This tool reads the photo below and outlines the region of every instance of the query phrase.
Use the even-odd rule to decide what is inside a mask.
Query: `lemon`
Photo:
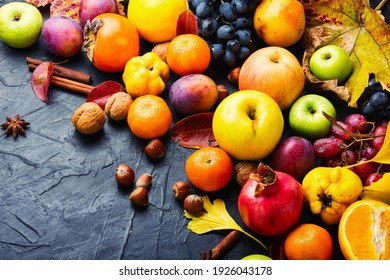
[[[138,31],[141,38],[151,43],[158,43],[170,41],[176,36],[176,27],[178,18],[181,13],[189,9],[187,0],[130,0],[128,6],[127,15],[128,19],[134,23]]]

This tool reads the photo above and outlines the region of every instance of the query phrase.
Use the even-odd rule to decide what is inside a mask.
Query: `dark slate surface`
[[[15,140],[10,136],[0,136],[0,259],[199,259],[201,251],[213,248],[228,232],[223,231],[197,235],[187,229],[188,220],[184,217],[182,207],[173,197],[171,186],[177,180],[187,180],[184,171],[185,160],[194,151],[179,146],[167,137],[163,138],[168,149],[163,160],[153,161],[144,156],[143,149],[146,142],[133,136],[125,122],[107,121],[102,131],[92,136],[82,135],[76,132],[71,122],[72,113],[85,101],[85,96],[51,87],[48,103],[43,103],[35,97],[31,87],[31,75],[25,62],[25,57],[30,56],[45,60],[62,61],[46,50],[40,41],[28,49],[13,49],[0,42],[0,122],[5,122],[6,116],[13,116],[18,113],[27,121],[31,122],[26,136],[21,135]],[[131,206],[128,197],[130,192],[118,188],[114,177],[115,167],[121,163],[126,163],[132,166],[138,176],[144,172],[150,172],[154,175],[150,193],[150,206],[141,209]],[[70,59],[66,66],[92,74],[93,85],[112,79],[122,83],[121,74],[107,74],[96,69],[87,59],[84,52]],[[223,190],[209,195],[212,199],[221,198],[225,201],[228,211],[239,224],[245,228],[237,211],[237,197],[239,190],[233,183]],[[265,252],[255,242],[244,236],[226,255],[224,259],[239,259],[248,254]],[[216,81],[225,84],[231,92],[237,90],[227,82],[225,74],[217,69],[211,75]],[[305,210],[300,221],[320,221]],[[335,238],[334,259],[342,258]],[[335,237],[337,227],[327,227]],[[150,46],[143,43],[142,52],[150,50]],[[298,47],[292,49],[299,57],[302,51]],[[46,18],[49,11],[45,8],[41,10]],[[270,239],[258,237],[268,245]],[[174,122],[182,117],[174,115]],[[0,1],[0,5],[13,1]],[[389,3],[383,10],[389,11]],[[290,135],[287,129],[283,137]],[[175,80],[174,75],[167,87]],[[162,95],[167,99],[167,90]],[[205,194],[195,190],[199,194]]]

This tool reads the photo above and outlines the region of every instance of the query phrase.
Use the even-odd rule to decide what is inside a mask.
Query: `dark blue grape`
[[[229,50],[233,52],[238,52],[240,49],[240,42],[236,39],[231,39],[226,42],[226,49]]]
[[[387,106],[378,112],[377,113],[378,117],[381,119],[388,119],[386,120],[390,119],[390,105],[387,105]]]
[[[389,101],[388,97],[387,96],[384,92],[379,91],[377,92],[376,92],[370,97],[369,102],[375,109],[382,109],[386,107],[388,105]]]
[[[223,25],[219,27],[217,31],[217,37],[218,39],[227,40],[234,38],[235,34],[235,31],[233,27],[229,25]]]
[[[236,19],[237,15],[236,11],[235,10],[230,3],[226,2],[225,2],[221,4],[219,8],[220,15],[226,20],[229,21],[233,21]]]
[[[235,9],[238,15],[242,15],[247,13],[248,11],[248,5],[246,1],[242,0],[232,0],[231,2],[231,6]]]
[[[212,9],[210,5],[209,5],[205,2],[200,2],[196,7],[195,11],[195,15],[203,19],[211,16],[212,14]]]
[[[195,11],[196,8],[199,3],[204,2],[208,2],[208,0],[190,0],[189,2],[189,6],[191,10]]]
[[[218,60],[221,59],[224,54],[224,49],[222,45],[222,44],[217,43],[210,45],[210,49],[212,57],[214,60]]]
[[[369,103],[371,102],[365,102],[367,103],[363,104],[361,111],[364,116],[368,119],[371,120],[375,120],[376,116],[376,109]]]
[[[226,49],[222,58],[223,62],[229,67],[233,67],[237,65],[237,58],[235,53],[231,51],[227,50]]]
[[[245,46],[241,46],[241,47],[238,53],[238,57],[240,60],[244,60],[249,57],[249,56],[252,52],[253,51],[249,48]]]
[[[252,38],[251,33],[249,30],[246,29],[236,30],[236,36],[238,39],[242,47],[243,46],[250,46],[248,45],[252,42]]]
[[[252,20],[248,18],[244,17],[238,17],[233,23],[232,21],[232,25],[236,30],[248,28],[252,26]]]
[[[200,35],[205,36],[203,37],[209,38],[213,36],[216,32],[218,28],[218,21],[213,18],[206,18],[208,19],[204,19],[200,27]]]

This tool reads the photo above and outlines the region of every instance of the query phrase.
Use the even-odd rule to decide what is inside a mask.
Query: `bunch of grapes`
[[[360,108],[362,114],[368,118],[366,119],[373,121],[377,121],[383,119],[390,119],[390,96],[389,91],[383,88],[381,84],[374,79],[376,78],[370,78],[368,85],[365,89],[358,101],[358,105]]]
[[[313,144],[314,150],[316,155],[321,161],[320,165],[329,167],[353,165],[359,162],[364,162],[374,158],[383,145],[386,133],[388,121],[384,120],[373,122],[368,121],[364,114],[355,113],[347,116],[344,121],[333,121],[331,128],[331,135],[324,138],[317,139]],[[383,177],[383,173],[389,171],[389,165],[382,165],[372,162],[367,162],[350,168],[361,178],[363,186],[367,186]]]
[[[208,43],[210,48],[213,61],[217,62],[221,62],[228,67],[232,68],[241,64],[252,53],[256,50],[256,44],[254,43],[253,16],[256,9],[261,0],[188,0],[190,9],[195,15],[198,25],[198,35],[205,39]]]

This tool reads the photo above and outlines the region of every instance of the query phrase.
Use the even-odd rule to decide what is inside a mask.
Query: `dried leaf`
[[[126,16],[125,12],[124,11],[125,7],[120,3],[124,1],[122,0],[116,0],[117,11],[119,15]]]
[[[236,230],[241,232],[245,234],[257,242],[266,250],[268,249],[263,243],[252,235],[243,230],[234,220],[227,211],[224,203],[222,199],[216,199],[212,204],[208,196],[203,196],[204,206],[204,210],[207,212],[202,212],[198,214],[192,214],[184,210],[185,217],[192,220],[188,224],[188,228],[192,231],[197,234],[202,234],[207,233],[211,231],[218,230]]]
[[[339,46],[343,48],[349,53],[353,67],[353,72],[346,82],[345,87],[340,87],[333,81],[322,83],[312,77],[314,76],[307,75],[309,84],[319,90],[325,90],[334,92],[343,100],[347,100],[349,106],[356,107],[358,99],[366,87],[371,73],[375,75],[376,80],[380,82],[385,89],[390,90],[390,43],[390,27],[379,12],[371,8],[368,0],[341,0],[337,1],[321,0],[299,0],[304,5],[306,17],[306,27],[301,42],[306,51],[306,55],[302,63],[306,74],[310,72],[307,61],[308,57],[317,49],[323,46],[331,44]]]
[[[31,80],[32,86],[32,88],[36,96],[41,100],[45,102],[49,101],[48,100],[48,90],[50,85],[50,81],[54,68],[52,61],[48,62],[44,62],[38,65],[34,71],[33,71]]]
[[[104,110],[106,102],[108,101],[109,97],[115,93],[123,90],[123,88],[121,84],[115,81],[110,80],[99,84],[89,93],[87,97],[86,102],[94,102],[96,103]]]
[[[57,15],[63,15],[68,16],[76,20],[77,21],[79,21],[79,11],[80,1],[82,0],[70,0],[66,1],[60,0],[26,0],[26,2],[31,4],[37,7],[42,7],[48,5],[46,4],[50,4],[50,17]]]
[[[173,127],[169,134],[172,140],[176,142],[181,146],[188,148],[193,148],[198,149],[204,147],[213,146],[217,146],[214,135],[212,130],[212,126],[213,112],[206,112],[204,113],[198,113],[184,118],[176,123]]]
[[[361,193],[361,197],[362,199],[366,199],[377,200],[385,203],[390,204],[390,173],[385,173],[381,179],[376,182],[372,183],[368,186],[363,187],[363,192]]]
[[[195,16],[191,10],[186,10],[180,14],[177,22],[176,31],[176,35],[187,34],[191,34],[198,35],[198,28],[197,21],[195,17]]]

